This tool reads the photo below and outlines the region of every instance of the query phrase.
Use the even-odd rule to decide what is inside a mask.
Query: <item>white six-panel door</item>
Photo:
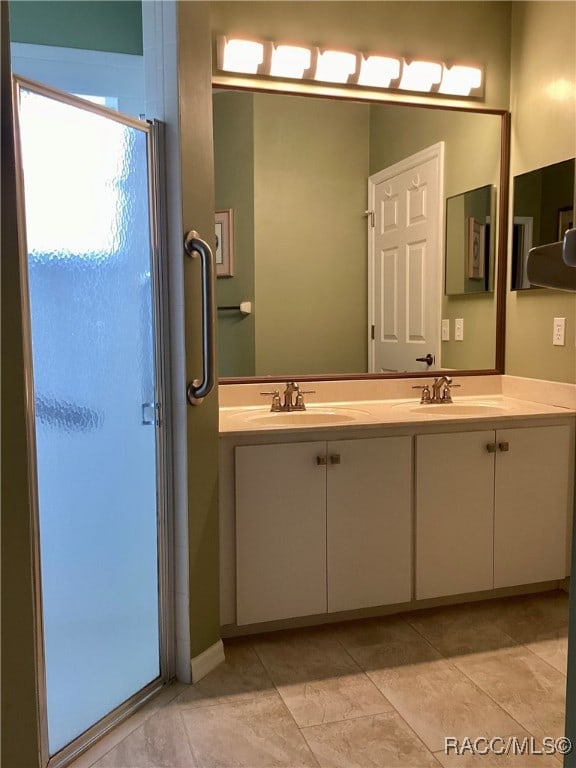
[[[442,283],[442,257],[443,143],[439,143],[369,177],[369,209],[374,212],[369,245],[370,312],[369,323],[374,328],[369,343],[369,372],[424,371],[439,366]],[[435,362],[431,365],[416,360],[431,354]]]

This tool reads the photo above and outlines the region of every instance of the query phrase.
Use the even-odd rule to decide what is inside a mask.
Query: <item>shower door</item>
[[[44,752],[58,761],[69,756],[163,683],[166,676],[166,631],[163,619],[164,567],[164,475],[159,303],[154,195],[155,186],[150,160],[155,158],[153,126],[21,79],[16,79],[15,89],[23,258],[29,315],[31,440],[36,478],[37,573],[41,715],[44,723]]]

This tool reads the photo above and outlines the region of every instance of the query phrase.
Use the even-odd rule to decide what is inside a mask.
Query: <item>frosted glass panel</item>
[[[25,193],[34,377],[40,522],[41,571],[47,695],[49,752],[56,752],[159,675],[159,633],[156,435],[155,424],[143,424],[143,404],[156,401],[146,132],[28,91],[20,92],[20,126]]]

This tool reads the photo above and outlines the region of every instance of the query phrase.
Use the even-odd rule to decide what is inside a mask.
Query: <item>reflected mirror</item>
[[[456,295],[494,291],[494,279],[495,235],[492,223],[495,219],[495,188],[490,185],[447,198],[445,226],[446,233],[445,256],[445,295]]]
[[[565,230],[573,227],[574,186],[575,160],[571,159],[545,167],[514,177],[513,196],[513,231],[511,269],[511,290],[539,290],[538,286],[531,286],[526,275],[526,265],[530,248],[563,240]]]
[[[272,93],[216,89],[213,94],[216,210],[234,212],[234,276],[217,280],[220,377],[334,377],[391,371],[398,374],[439,370],[493,370],[497,364],[497,293],[488,291],[444,295],[444,215],[446,200],[482,188],[498,191],[500,185],[503,115],[498,114]],[[409,363],[398,366],[385,361],[370,371],[371,348],[378,340],[390,349],[402,342],[409,350]],[[440,170],[431,183],[424,171],[411,164],[411,158],[440,143],[444,151]],[[382,200],[369,212],[368,191],[370,177],[408,166],[410,170],[382,186]],[[376,232],[387,233],[406,224],[403,241],[378,246],[370,263],[367,254]],[[425,312],[433,311],[436,340],[431,341],[423,319]],[[490,243],[499,225],[493,213],[487,225]],[[463,319],[463,340],[454,340],[455,319]],[[450,339],[440,341],[441,319],[450,325]],[[434,262],[433,278],[428,279],[423,267]],[[380,265],[379,277],[369,269],[369,263]],[[405,186],[397,195],[395,183],[399,180]],[[250,301],[250,314],[239,310]],[[422,360],[431,352],[433,365]]]

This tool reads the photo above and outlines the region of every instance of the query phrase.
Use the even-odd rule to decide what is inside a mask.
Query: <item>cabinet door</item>
[[[567,558],[571,467],[570,430],[567,425],[545,427],[506,429],[497,431],[498,451],[496,465],[495,522],[495,558],[494,569],[495,587],[500,587],[562,579],[568,572]]]
[[[412,473],[410,436],[385,438],[337,441],[328,443],[327,522],[328,592],[328,611],[333,612],[379,605],[398,603],[410,600],[412,567],[411,524]]]
[[[317,465],[317,457],[326,455],[326,444],[322,442],[307,443],[237,447],[235,455],[236,475],[237,604],[237,623],[241,625],[326,612],[326,467]]]
[[[494,430],[418,436],[416,446],[416,598],[421,599],[493,589],[493,535],[494,453],[489,453],[486,446],[495,444]]]

